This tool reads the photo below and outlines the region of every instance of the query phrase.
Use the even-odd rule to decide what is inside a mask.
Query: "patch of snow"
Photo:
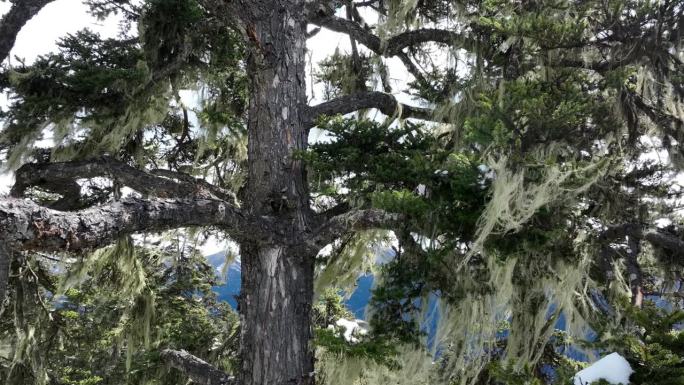
[[[617,353],[611,353],[596,362],[590,366],[576,373],[573,379],[575,385],[587,385],[593,382],[601,379],[605,380],[614,385],[624,384],[625,385],[629,384],[629,378],[633,371],[627,360]]]
[[[361,336],[367,334],[369,330],[369,326],[367,322],[359,319],[349,320],[342,318],[336,321],[335,326],[344,329],[344,337],[347,342],[356,343],[360,340],[355,336]],[[330,324],[329,328],[334,328],[334,326]]]
[[[659,218],[654,221],[655,225],[659,228],[664,228],[673,224],[672,220],[668,218]]]

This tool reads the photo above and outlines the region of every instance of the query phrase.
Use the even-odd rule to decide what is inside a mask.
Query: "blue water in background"
[[[369,274],[359,276],[355,289],[349,296],[345,296],[344,301],[345,306],[353,313],[355,318],[367,320],[367,306],[371,297],[374,280],[374,276]],[[241,277],[240,261],[236,261],[231,264],[227,271],[224,284],[212,287],[219,300],[228,302],[235,310],[237,306],[236,296],[240,293]],[[439,319],[438,295],[434,294],[429,297],[427,306],[428,314],[420,328],[427,338],[427,349],[433,351]],[[589,357],[579,349],[569,346],[565,350],[564,354],[575,360],[588,362]],[[222,252],[207,257],[210,264],[220,273],[225,260]],[[561,314],[554,328],[565,331],[566,325],[566,317]],[[595,337],[588,334],[587,339],[591,340]],[[509,332],[505,331],[501,337],[505,337]],[[555,311],[552,306],[550,312]]]

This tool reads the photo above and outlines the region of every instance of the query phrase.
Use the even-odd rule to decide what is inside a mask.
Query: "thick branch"
[[[46,5],[55,0],[15,0],[10,10],[0,21],[0,62],[5,60],[8,56],[15,43],[17,35],[26,23],[32,18]]]
[[[336,32],[343,33],[360,42],[376,54],[389,57],[402,55],[404,48],[414,47],[429,42],[441,43],[472,52],[478,52],[478,41],[461,33],[447,30],[430,28],[408,31],[383,40],[358,23],[334,16],[330,13],[320,12],[311,12],[310,21],[314,24],[324,27]],[[581,60],[565,59],[554,61],[547,64],[555,66],[586,68],[600,73],[629,64],[644,54],[644,50],[637,47],[626,47],[624,56],[618,52],[612,52],[612,59],[593,62],[585,62]],[[554,47],[542,46],[546,50],[558,49],[562,47]],[[403,62],[408,65],[405,58],[401,58]]]
[[[629,223],[620,225],[610,226],[601,234],[601,238],[605,240],[610,240],[625,236],[646,240],[654,246],[667,250],[675,252],[682,252],[684,249],[684,239],[672,234],[656,229],[645,230],[638,224]]]
[[[153,200],[127,199],[75,212],[63,212],[44,208],[29,200],[23,199],[6,198],[0,200],[0,242],[12,249],[21,250],[66,251],[81,251],[105,246],[123,235],[143,231],[160,231],[182,227],[219,225],[238,232],[244,222],[242,214],[232,203],[220,200],[208,199],[157,199]]]
[[[389,57],[397,55],[405,48],[418,45],[429,42],[434,42],[447,44],[472,51],[476,48],[476,41],[467,37],[460,33],[439,29],[421,29],[409,31],[396,35],[384,41],[356,22],[333,16],[325,16],[318,13],[310,19],[312,23],[329,29],[333,31],[347,34],[354,39],[360,42],[377,54]]]
[[[357,231],[375,229],[394,229],[400,226],[404,222],[405,218],[402,214],[392,213],[377,209],[367,209],[363,210],[355,210],[342,214],[331,217],[321,226],[315,231],[311,239],[310,244],[320,249],[343,235],[352,231]]]
[[[192,381],[198,384],[205,385],[238,385],[237,379],[218,369],[201,359],[192,355],[184,350],[179,351],[167,349],[161,352],[161,357],[168,365],[181,371]]]
[[[213,198],[231,201],[235,198],[229,193],[204,181],[196,179],[188,175],[166,170],[154,170],[150,173],[132,167],[125,163],[109,158],[100,158],[91,160],[54,163],[33,163],[23,165],[16,173],[16,182],[10,194],[15,197],[22,197],[27,188],[36,187],[64,195],[78,194],[80,190],[75,180],[99,177],[108,177],[143,194],[163,198],[187,198],[191,197],[204,198]]]
[[[399,103],[392,95],[381,92],[373,91],[369,92],[362,92],[344,96],[335,99],[315,106],[308,107],[304,124],[309,127],[314,126],[317,117],[324,115],[347,114],[361,109],[376,108],[386,115],[390,116],[399,115],[406,118],[414,118],[426,120],[434,120],[434,113],[432,109],[426,108],[415,107]]]

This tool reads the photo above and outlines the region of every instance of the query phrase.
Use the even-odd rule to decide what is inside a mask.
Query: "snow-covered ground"
[[[335,330],[335,328],[344,330],[343,334],[346,341],[351,343],[355,343],[359,341],[358,337],[362,336],[367,334],[369,330],[369,325],[366,321],[358,319],[353,320],[349,320],[342,318],[336,321],[335,326],[331,325],[328,327]]]
[[[599,380],[603,379],[614,385],[624,384],[625,385],[629,384],[629,378],[633,371],[627,360],[617,353],[612,353],[597,361],[588,367],[575,374],[574,379],[574,385],[587,385]]]

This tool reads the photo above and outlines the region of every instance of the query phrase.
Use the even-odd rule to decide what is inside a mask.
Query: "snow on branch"
[[[627,360],[617,353],[611,353],[588,367],[576,373],[573,379],[574,385],[588,385],[596,382],[600,380],[604,380],[613,385],[626,384],[630,383],[629,379],[630,375],[634,372]]]

